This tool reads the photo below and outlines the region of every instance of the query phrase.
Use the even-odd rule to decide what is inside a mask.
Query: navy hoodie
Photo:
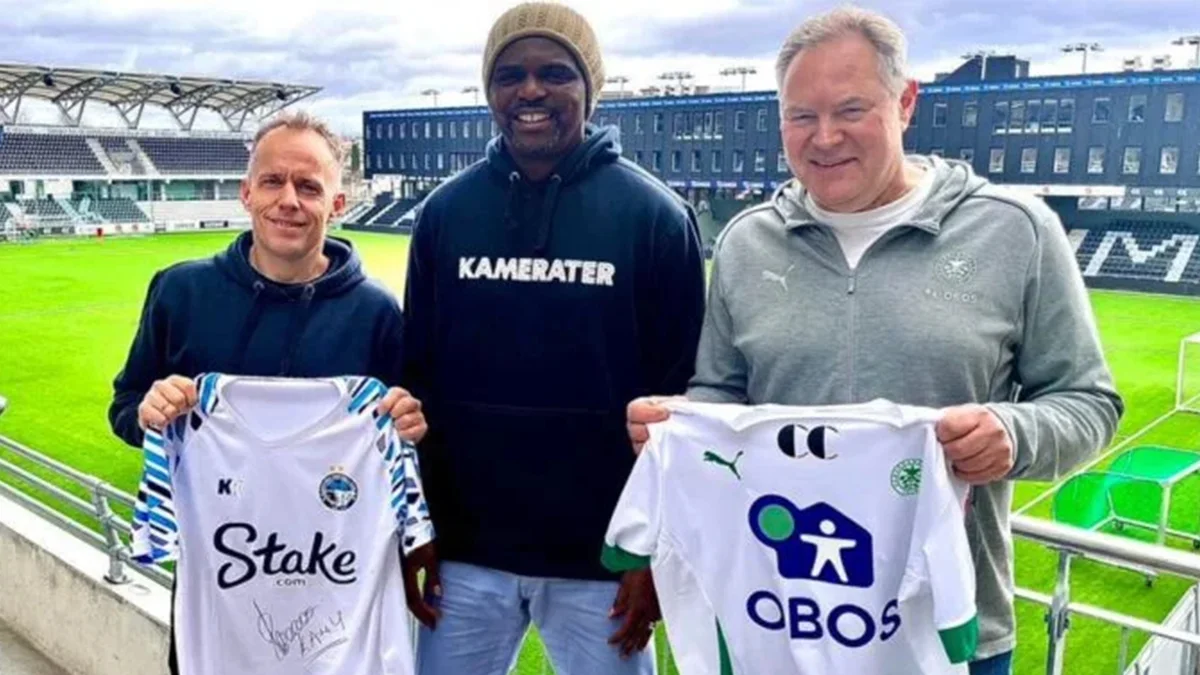
[[[613,579],[599,564],[605,529],[635,459],[624,426],[628,402],[639,395],[683,392],[693,369],[704,304],[703,253],[691,207],[653,177],[621,156],[615,128],[589,128],[584,141],[540,185],[525,181],[499,137],[489,144],[486,158],[440,186],[426,200],[415,225],[406,285],[405,382],[423,402],[430,430],[421,445],[422,471],[442,557],[526,575],[587,579]]]
[[[321,377],[368,374],[392,386],[398,383],[403,318],[395,297],[382,286],[365,278],[359,259],[350,242],[328,236],[323,249],[330,262],[327,272],[311,283],[283,285],[260,275],[249,263],[251,232],[244,232],[224,251],[209,259],[183,262],[160,271],[151,280],[140,322],[124,368],[116,377],[109,419],[114,432],[127,443],[140,447],[143,436],[137,422],[137,407],[154,381],[175,374],[191,377],[207,372],[262,376]]]

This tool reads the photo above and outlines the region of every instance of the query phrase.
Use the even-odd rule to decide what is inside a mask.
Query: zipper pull
[[[856,285],[856,276],[853,275],[849,277],[848,284],[848,294],[852,295],[855,291]]]

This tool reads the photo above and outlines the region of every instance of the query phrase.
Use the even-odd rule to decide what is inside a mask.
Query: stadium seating
[[[106,171],[88,146],[84,137],[63,135],[16,133],[6,132],[0,138],[0,174],[89,175],[105,175]]]
[[[1195,254],[1200,241],[1200,230],[1181,223],[1117,219],[1104,227],[1090,228],[1082,237],[1076,252],[1076,258],[1085,278],[1158,282],[1195,286],[1200,285],[1200,256]],[[1182,285],[1179,292],[1189,292]]]
[[[44,219],[69,219],[69,215],[53,198],[47,198],[43,199],[26,200],[22,205],[25,213],[29,216]]]
[[[420,203],[421,199],[404,199],[396,200],[389,196],[380,196],[373,207],[359,215],[352,221],[347,221],[347,224],[364,226],[368,224],[374,226],[399,226],[401,220],[409,211]]]
[[[132,223],[151,222],[146,214],[139,208],[135,202],[127,198],[122,198],[102,200],[85,199],[73,201],[73,205],[80,214],[94,213],[107,222],[126,223]]]
[[[119,170],[124,165],[129,167],[129,175],[147,175],[146,168],[130,146],[127,138],[115,136],[96,136],[97,140],[114,164]]]
[[[248,164],[249,154],[245,142],[238,139],[143,137],[136,140],[161,174],[242,174]]]

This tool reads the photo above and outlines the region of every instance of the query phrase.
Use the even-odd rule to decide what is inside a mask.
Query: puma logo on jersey
[[[795,265],[794,264],[790,266],[781,274],[768,270],[763,270],[761,274],[762,280],[779,284],[783,289],[785,293],[789,291],[787,284],[787,275],[794,269]]]
[[[733,473],[738,480],[742,480],[736,465],[744,453],[740,450],[732,460],[727,460],[712,451],[706,451],[703,456],[703,461],[726,467]]]
[[[460,257],[458,263],[458,279],[477,280],[481,279],[540,283],[560,283],[605,286],[613,286],[616,270],[615,265],[609,262],[571,259],[512,258]]]

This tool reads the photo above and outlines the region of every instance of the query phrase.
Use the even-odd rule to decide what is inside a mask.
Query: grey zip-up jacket
[[[1086,289],[1064,230],[1056,214],[1039,199],[1017,195],[976,176],[967,164],[933,157],[909,157],[937,174],[933,192],[911,221],[889,231],[867,249],[855,271],[850,271],[835,236],[804,209],[804,190],[793,180],[781,187],[768,202],[745,210],[730,222],[717,244],[696,370],[687,394],[690,400],[755,404],[818,405],[864,402],[876,398],[936,408],[982,402],[998,417],[1014,443],[1015,465],[1009,479],[1056,480],[1109,444],[1124,408],[1102,353]],[[973,489],[966,525],[976,568],[980,638],[977,660],[1014,649],[1012,545],[1009,523],[1013,486],[1008,480]]]

